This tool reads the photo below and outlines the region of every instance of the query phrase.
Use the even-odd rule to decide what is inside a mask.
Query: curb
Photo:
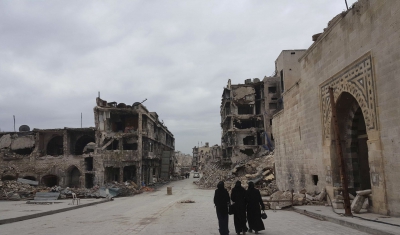
[[[396,234],[376,229],[363,225],[339,219],[334,218],[329,216],[322,215],[302,209],[300,209],[293,207],[293,211],[297,212],[304,215],[323,219],[323,220],[331,222],[347,227],[363,232],[376,235],[396,235]]]
[[[109,200],[100,200],[102,201],[87,203],[89,204],[78,205],[73,207],[69,207],[60,209],[43,212],[30,215],[23,216],[6,219],[0,220],[0,225],[12,223],[22,221],[36,218],[54,214],[64,212],[81,208],[95,205],[111,201]]]

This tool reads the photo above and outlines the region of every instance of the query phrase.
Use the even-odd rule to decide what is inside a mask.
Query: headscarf
[[[239,179],[235,184],[235,188],[239,189],[240,187],[241,189],[241,182]]]
[[[224,189],[224,183],[225,182],[221,181],[217,184],[217,188],[220,189]]]

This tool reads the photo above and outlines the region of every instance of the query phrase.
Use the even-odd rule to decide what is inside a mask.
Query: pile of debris
[[[217,183],[220,181],[225,181],[225,187],[229,190],[235,185],[236,181],[240,180],[243,187],[247,188],[248,182],[252,181],[260,191],[262,195],[266,196],[270,195],[278,190],[275,180],[274,171],[274,159],[273,152],[270,153],[258,158],[250,159],[245,160],[238,163],[231,169],[223,168],[216,164],[208,164],[204,166],[203,176],[199,180],[194,182],[197,185],[202,188],[216,188]]]
[[[369,205],[369,198],[372,191],[371,189],[366,189],[368,190],[356,191],[356,196],[355,196],[350,193],[349,192],[349,197],[351,205],[351,209],[354,213],[358,214],[363,209],[368,209]],[[338,193],[334,193],[336,194],[331,202],[333,208],[336,209],[344,209],[344,198],[341,190],[338,190]]]
[[[34,196],[37,190],[41,190],[40,189],[25,183],[20,182],[12,180],[10,182],[9,180],[3,181],[0,180],[0,200],[14,200],[29,199],[33,199]]]
[[[325,205],[326,203],[325,199],[327,194],[325,188],[319,193],[309,193],[303,188],[300,192],[282,191],[277,191],[271,195],[269,200],[264,200],[265,204],[271,209],[279,209],[288,207],[292,206],[309,205]]]
[[[123,183],[113,182],[109,183],[102,187],[96,186],[92,188],[63,188],[59,186],[48,187],[42,186],[33,186],[26,183],[13,180],[1,181],[0,179],[0,200],[33,200],[35,196],[36,192],[60,192],[60,199],[72,198],[72,193],[75,193],[78,198],[94,198],[107,197],[107,195],[113,197],[119,196],[122,197],[126,196],[130,196],[142,193],[144,191],[152,191],[152,188],[147,187],[139,188],[135,183],[131,181],[127,181]]]

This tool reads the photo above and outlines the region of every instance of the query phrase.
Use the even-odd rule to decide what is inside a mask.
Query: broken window
[[[277,103],[269,103],[269,109],[277,109]]]
[[[124,132],[126,133],[130,133],[138,130],[138,115],[132,115],[134,116],[128,115],[124,118],[125,120],[125,127]]]
[[[253,114],[253,106],[251,105],[237,105],[238,110],[238,114],[240,115],[247,114]]]
[[[281,85],[281,90],[283,93],[284,89],[284,83],[283,70],[280,71]]]
[[[255,99],[262,99],[263,97],[263,86],[259,86],[255,88]]]
[[[254,136],[248,136],[244,138],[243,139],[243,144],[246,145],[255,145],[255,140]]]
[[[87,157],[83,160],[85,161],[86,171],[92,171],[93,169],[93,157]]]
[[[276,93],[277,92],[277,88],[275,87],[268,87],[268,93]]]
[[[47,154],[50,155],[54,156],[63,155],[63,137],[61,136],[55,136],[48,142],[47,147]]]
[[[91,143],[95,143],[95,141],[94,136],[84,135],[77,140],[74,147],[75,151],[71,154],[80,155],[82,155],[87,144],[93,142]],[[88,149],[87,147],[86,151],[88,152],[92,152],[95,150],[93,149]]]
[[[312,180],[315,186],[316,184],[317,186],[318,180],[318,175],[312,175]]]
[[[107,150],[119,150],[119,141],[116,139],[114,139],[111,144],[110,143],[107,147]]]
[[[47,187],[52,187],[56,185],[58,185],[58,177],[55,175],[46,175],[42,177],[42,184],[43,184]]]
[[[138,143],[127,143],[125,144],[124,142],[123,149],[124,150],[137,150],[138,145],[136,144]]]
[[[106,167],[105,170],[105,178],[107,182],[116,181],[118,182],[119,180],[119,176],[120,168]]]
[[[239,129],[246,129],[250,128],[255,127],[255,124],[253,120],[241,120],[237,119],[239,120],[234,120],[234,126]]]
[[[246,154],[248,156],[252,156],[254,153],[253,149],[243,149],[245,150],[240,150],[240,152]]]
[[[123,169],[123,180],[124,182],[129,180],[135,182],[136,182],[136,166],[132,165],[130,166],[125,166]]]
[[[261,101],[256,101],[256,114],[261,114]]]
[[[14,153],[21,155],[29,155],[33,152],[34,148],[33,146],[33,148],[29,148],[17,149],[13,150]]]
[[[270,119],[270,126],[272,126],[272,119]]]
[[[138,146],[137,142],[137,138],[124,138],[123,141],[123,150],[137,150]]]

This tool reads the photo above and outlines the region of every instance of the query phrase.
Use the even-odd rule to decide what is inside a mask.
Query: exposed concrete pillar
[[[70,144],[69,144],[70,142],[67,130],[65,128],[63,131],[63,154],[64,156],[68,156],[70,153]]]

